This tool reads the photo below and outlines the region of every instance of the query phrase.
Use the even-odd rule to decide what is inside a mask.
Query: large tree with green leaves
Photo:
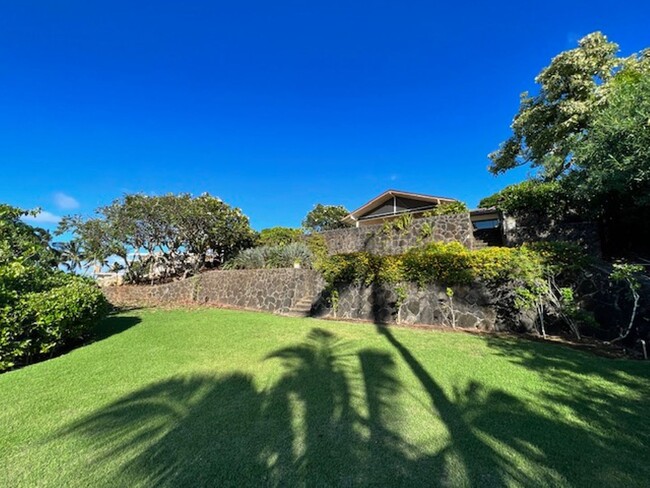
[[[647,215],[650,210],[649,191],[650,187],[649,150],[650,51],[646,50],[628,57],[617,57],[618,47],[597,31],[581,39],[577,48],[560,53],[538,76],[539,92],[533,96],[523,92],[520,108],[513,121],[512,134],[490,157],[490,172],[499,174],[520,165],[529,165],[538,170],[535,181],[558,182],[560,192],[557,196],[563,207],[601,221],[606,251],[615,254],[624,253],[639,245],[646,237],[641,237],[636,243],[619,241],[620,233],[627,230],[647,227]]]
[[[540,91],[535,96],[525,92],[521,94],[520,107],[512,122],[512,135],[494,152],[489,155],[492,162],[489,169],[493,174],[499,174],[515,167],[528,164],[540,169],[545,178],[556,178],[572,166],[576,141],[582,138],[596,109],[606,102],[607,91],[606,85],[625,60],[617,57],[618,45],[609,41],[601,32],[595,32],[581,39],[577,48],[560,53],[535,79]]]
[[[349,227],[349,225],[341,220],[350,213],[345,207],[339,205],[329,205],[317,204],[306,216],[302,224],[305,229],[311,232],[317,232],[342,228]]]
[[[133,282],[162,279],[191,274],[206,268],[219,265],[242,249],[251,246],[255,237],[247,218],[239,209],[231,207],[220,199],[207,194],[196,197],[187,194],[155,196],[132,194],[116,200],[109,205],[98,209],[96,217],[85,219],[78,216],[66,217],[61,223],[59,232],[72,231],[82,246],[86,259],[95,263],[104,263],[110,256],[118,259],[123,266],[127,279]]]

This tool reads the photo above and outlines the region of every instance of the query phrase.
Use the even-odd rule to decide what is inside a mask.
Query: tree
[[[189,194],[154,196],[135,194],[125,196],[97,210],[97,216],[89,219],[74,216],[63,218],[58,232],[73,231],[79,241],[88,260],[101,265],[110,257],[117,257],[123,266],[126,279],[133,282],[163,280],[178,276],[186,276],[207,268],[219,265],[242,249],[252,245],[254,236],[247,217],[239,209],[231,207],[221,200],[208,194],[193,197]]]
[[[616,195],[617,198],[631,196],[634,204],[638,206],[650,206],[650,73],[638,73],[633,77],[621,73],[619,81],[613,85],[608,103],[594,114],[589,129],[589,136],[583,139],[576,147],[577,170],[574,176],[577,191],[587,193],[592,199],[601,200]]]
[[[558,177],[572,166],[574,146],[590,123],[594,110],[605,102],[607,91],[604,87],[625,60],[615,57],[619,47],[610,41],[599,31],[580,39],[577,48],[561,53],[553,59],[550,65],[542,70],[535,80],[540,86],[539,94],[532,96],[527,92],[522,93],[520,107],[512,123],[512,136],[501,145],[499,149],[489,155],[492,162],[488,170],[495,174],[499,174],[515,167],[527,164],[540,168],[544,177],[551,179]]]
[[[85,253],[83,251],[81,243],[77,238],[70,241],[57,243],[54,246],[59,254],[59,263],[65,267],[68,272],[74,272],[83,269],[87,268],[86,257]]]
[[[558,183],[555,208],[564,206],[571,211],[593,218],[601,223],[602,246],[606,255],[622,255],[648,249],[647,215],[650,209],[650,138],[648,127],[650,116],[650,50],[624,58],[616,57],[617,45],[608,41],[603,34],[596,32],[580,40],[577,48],[558,54],[536,79],[541,91],[536,96],[522,95],[521,106],[512,123],[513,135],[490,155],[492,173],[499,174],[526,163],[539,170],[534,180]],[[524,191],[547,190],[542,185],[516,188],[518,196]],[[622,238],[630,229],[636,229],[632,240]],[[532,192],[529,199],[535,199]]]
[[[349,214],[349,212],[345,207],[341,206],[317,204],[306,216],[302,223],[303,227],[307,230],[313,232],[318,232],[349,227],[350,225],[342,221],[343,218]]]

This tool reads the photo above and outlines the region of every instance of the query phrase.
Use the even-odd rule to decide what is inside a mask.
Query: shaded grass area
[[[520,340],[283,317],[260,313],[205,310],[133,311],[103,321],[96,342],[61,357],[0,376],[0,486],[348,486],[360,484],[418,486],[644,486],[650,478],[648,408],[650,397],[650,369],[647,363],[601,358],[563,347]]]

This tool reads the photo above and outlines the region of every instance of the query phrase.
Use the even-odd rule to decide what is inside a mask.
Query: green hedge
[[[42,291],[26,293],[13,303],[7,305],[0,309],[0,371],[28,364],[52,356],[85,340],[89,337],[95,324],[104,316],[108,309],[108,304],[100,289],[92,282],[77,276],[56,273],[48,279],[52,287]]]
[[[481,200],[478,206],[486,208],[494,207],[510,215],[521,218],[563,219],[570,214],[575,203],[568,199],[566,191],[558,181],[547,182],[532,180],[527,180],[520,183],[510,185],[498,192]]]
[[[516,279],[529,282],[542,277],[547,257],[537,250],[527,247],[516,248],[490,247],[473,251],[456,242],[448,243],[434,242],[420,248],[414,248],[401,255],[391,256],[379,256],[363,252],[335,255],[323,260],[319,265],[319,269],[328,283],[333,284],[358,283],[367,285],[376,282],[393,283],[402,282],[413,282],[421,285],[436,283],[446,286],[465,285],[477,279],[494,283]]]

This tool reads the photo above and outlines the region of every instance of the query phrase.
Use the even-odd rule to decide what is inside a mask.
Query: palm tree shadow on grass
[[[97,325],[94,331],[93,338],[94,341],[100,341],[108,338],[114,335],[119,334],[127,330],[141,322],[140,318],[136,316],[116,315],[109,315],[109,316],[100,321]]]
[[[536,431],[553,430],[564,436],[580,436],[579,432],[532,413],[520,400],[500,391],[488,391],[475,383],[448,396],[418,360],[386,329],[378,328],[398,354],[369,349],[357,350],[327,331],[314,328],[303,342],[271,353],[266,360],[280,360],[284,372],[277,382],[265,389],[258,388],[250,376],[238,373],[222,376],[196,375],[166,380],[133,393],[64,429],[53,442],[67,438],[82,439],[94,452],[92,462],[102,464],[118,484],[157,486],[349,486],[357,485],[452,486],[500,486],[513,482],[523,484],[555,484],[563,479],[546,442],[531,434],[531,424]],[[413,445],[399,430],[400,420],[410,413],[401,410],[398,396],[407,393],[397,374],[397,359],[405,362],[430,397],[431,422],[443,421],[450,440],[443,439],[434,446]],[[498,443],[519,451],[540,468],[534,478],[519,471],[516,465],[497,447]],[[588,445],[592,440],[582,435],[578,440]]]

